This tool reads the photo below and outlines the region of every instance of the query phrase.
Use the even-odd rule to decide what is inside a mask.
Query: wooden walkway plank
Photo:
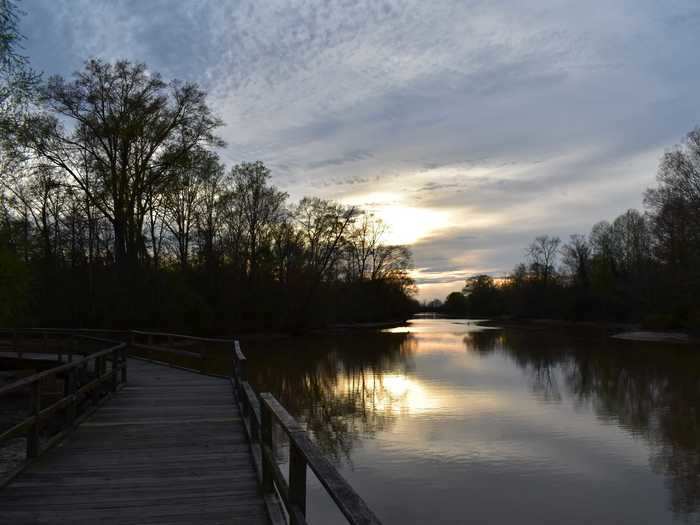
[[[94,414],[61,444],[35,461],[7,487],[0,491],[0,524],[81,524],[85,523],[124,524],[150,523],[195,524],[268,524],[264,502],[258,484],[244,427],[228,381],[130,358],[127,386]]]

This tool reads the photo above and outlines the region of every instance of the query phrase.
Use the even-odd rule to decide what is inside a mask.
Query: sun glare
[[[375,393],[375,409],[393,413],[406,412],[417,413],[428,412],[436,408],[435,401],[420,382],[401,374],[384,374],[379,378],[381,386]]]
[[[411,386],[411,381],[407,377],[400,375],[387,374],[382,377],[382,382],[385,389],[392,397],[399,398],[404,396]]]
[[[434,232],[445,227],[449,224],[448,213],[444,211],[440,211],[427,208],[422,208],[399,206],[387,206],[374,210],[375,215],[381,219],[388,227],[385,236],[385,241],[389,244],[413,244]]]
[[[387,228],[382,240],[385,244],[398,245],[410,245],[451,224],[450,211],[426,207],[411,206],[403,203],[405,196],[396,192],[372,192],[364,194],[351,196],[341,200],[344,204],[357,206],[370,213],[383,221]]]

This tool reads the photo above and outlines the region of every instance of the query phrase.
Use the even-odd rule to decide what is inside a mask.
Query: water
[[[700,354],[696,348],[612,340],[601,331],[522,328],[488,329],[466,320],[415,319],[406,327],[384,331],[326,335],[255,345],[246,342],[255,387],[274,392],[286,407],[305,423],[322,449],[385,524],[423,523],[570,524],[606,523],[629,524],[700,523]],[[311,523],[344,523],[316,480],[310,482],[308,509]]]

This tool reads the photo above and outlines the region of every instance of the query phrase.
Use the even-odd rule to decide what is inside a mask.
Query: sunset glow
[[[403,244],[410,245],[448,226],[449,222],[449,213],[444,211],[423,208],[394,206],[377,208],[374,212],[387,226],[387,232],[384,240],[389,244]]]
[[[370,193],[350,196],[340,201],[347,205],[357,206],[367,211],[380,219],[386,227],[382,240],[387,244],[400,245],[411,245],[450,226],[453,218],[448,210],[444,210],[426,207],[420,207],[406,203],[403,194],[391,192],[372,192]]]

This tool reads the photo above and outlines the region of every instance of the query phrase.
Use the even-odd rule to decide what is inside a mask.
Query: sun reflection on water
[[[624,347],[618,343],[581,333],[563,334],[555,330],[515,329],[487,330],[471,321],[448,319],[416,319],[401,328],[343,338],[323,339],[318,346],[334,350],[310,355],[319,357],[299,367],[301,352],[282,354],[277,386],[286,405],[297,403],[296,411],[322,449],[372,504],[390,517],[384,522],[403,523],[406,514],[390,514],[395,501],[405,497],[412,516],[421,515],[420,523],[445,514],[452,523],[461,523],[463,495],[470,494],[469,509],[482,507],[489,516],[501,508],[502,493],[523,495],[499,516],[498,523],[542,507],[559,522],[569,522],[570,510],[585,493],[601,512],[599,522],[670,523],[677,517],[693,519],[700,515],[697,493],[697,420],[691,416],[697,408],[697,357],[682,351]],[[321,487],[309,495],[314,504],[328,499]],[[269,361],[259,368],[260,375],[269,373]],[[543,523],[541,515],[532,517],[527,523]],[[616,499],[630,503],[621,511]],[[335,523],[324,515],[318,522]],[[641,501],[649,504],[637,513]],[[560,508],[552,510],[552,504],[561,502]],[[558,498],[548,499],[555,489]],[[655,512],[653,520],[642,519]]]

